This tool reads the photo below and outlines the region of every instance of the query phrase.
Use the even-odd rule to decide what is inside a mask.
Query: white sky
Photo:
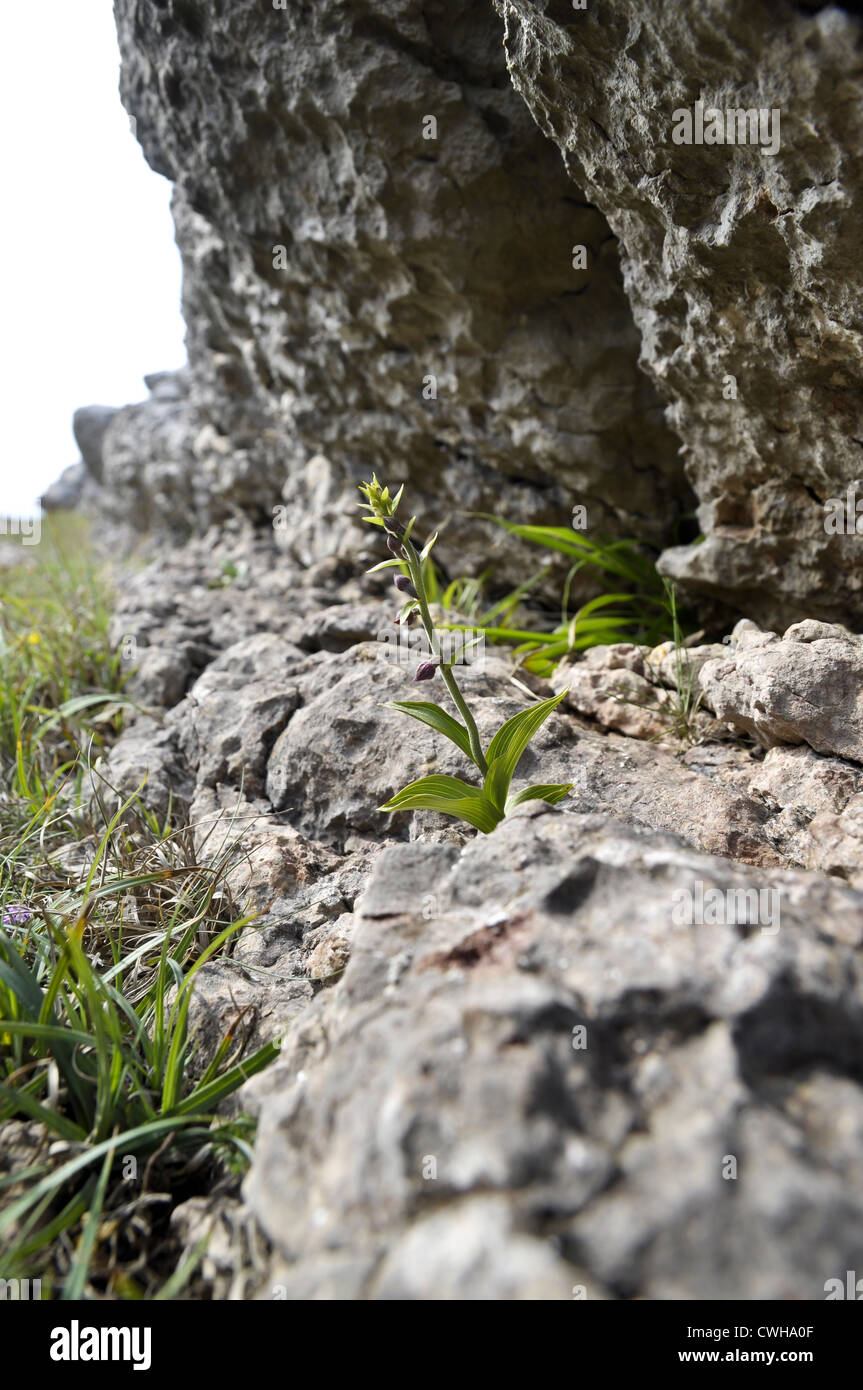
[[[121,405],[147,398],[142,374],[181,366],[185,358],[180,311],[180,267],[169,210],[170,183],[149,170],[118,95],[119,58],[110,0],[5,0],[0,7],[0,115],[4,200],[0,224],[0,350],[4,359],[0,373],[0,516],[33,513],[37,497],[78,454],[70,426],[73,410],[89,403]]]

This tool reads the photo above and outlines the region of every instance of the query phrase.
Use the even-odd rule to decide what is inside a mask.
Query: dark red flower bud
[[[417,668],[414,678],[414,683],[432,679],[436,673],[437,667],[436,663],[429,661],[423,661]]]
[[[413,586],[409,577],[401,574],[394,576],[394,585],[401,593],[414,594]]]
[[[399,555],[402,553],[403,549],[398,539],[393,535],[387,534],[387,546],[391,554],[395,555]]]
[[[395,537],[403,537],[406,527],[393,516],[383,516],[382,519],[384,527],[389,534]]]

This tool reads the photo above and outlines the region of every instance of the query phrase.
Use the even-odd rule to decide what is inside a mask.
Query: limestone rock
[[[807,620],[789,627],[782,638],[772,632],[757,632],[750,623],[739,635],[737,643],[724,660],[710,661],[700,671],[706,701],[719,720],[756,737],[763,745],[807,743],[818,752],[838,755],[863,764],[863,640],[840,626]]]
[[[83,463],[68,466],[41,496],[39,500],[45,511],[53,511],[74,510],[79,504],[82,498],[87,480],[87,470]]]
[[[367,0],[275,8],[256,0],[201,6],[182,0],[116,0],[124,98],[149,162],[174,182],[174,215],[183,266],[189,361],[189,403],[153,400],[114,423],[107,444],[106,482],[117,501],[159,525],[192,530],[240,509],[262,520],[271,518],[286,483],[296,505],[306,464],[323,455],[332,469],[341,517],[350,516],[362,468],[407,479],[415,505],[442,525],[441,560],[462,572],[483,567],[490,528],[465,514],[483,511],[565,524],[575,503],[586,505],[593,530],[663,541],[692,502],[657,393],[637,365],[638,339],[620,282],[615,243],[601,215],[572,186],[553,146],[539,132],[507,78],[500,23],[490,3],[466,7],[451,0]],[[496,579],[523,578],[522,544],[503,538]],[[311,504],[293,517],[294,544],[320,529]],[[449,547],[447,516],[460,515],[458,538]]]
[[[189,1015],[201,1069],[230,1031],[249,1048],[280,1037],[280,1059],[231,1104],[259,1114],[259,1137],[243,1203],[222,1196],[175,1217],[189,1247],[212,1225],[215,1251],[203,1277],[223,1297],[354,1299],[587,1298],[818,1298],[863,1239],[860,1072],[863,921],[863,766],[845,757],[783,742],[768,750],[712,735],[687,749],[598,730],[565,704],[546,722],[519,764],[515,781],[573,781],[573,793],[558,809],[526,806],[488,837],[425,811],[391,818],[376,809],[400,784],[435,768],[471,778],[468,762],[440,736],[385,707],[387,699],[445,698],[442,688],[415,687],[391,643],[367,639],[392,623],[388,587],[359,584],[324,556],[303,571],[275,535],[235,526],[170,552],[127,584],[117,622],[159,651],[190,650],[199,664],[189,691],[173,708],[131,721],[107,760],[112,781],[131,790],[149,769],[146,796],[189,820],[199,863],[215,863],[229,844],[225,886],[234,910],[257,914],[229,953],[202,970]],[[813,654],[835,692],[837,656],[857,650],[850,634],[814,623],[780,639],[744,622],[702,671],[727,664],[719,690],[778,646],[800,692]],[[488,649],[483,662],[460,672],[484,739],[530,700],[505,649]],[[573,670],[660,685],[643,649],[624,643],[588,654]],[[238,574],[210,589],[228,558]],[[693,925],[675,916],[682,895]]]
[[[859,1023],[863,977],[855,944],[863,941],[863,897],[836,883],[786,871],[744,870],[684,850],[674,838],[640,835],[606,818],[526,807],[514,819],[444,860],[435,846],[394,846],[378,859],[367,894],[358,905],[351,960],[337,989],[325,992],[290,1026],[277,1067],[252,1080],[245,1094],[259,1112],[259,1138],[245,1196],[276,1249],[290,1297],[335,1296],[350,1298],[572,1298],[572,1285],[584,1283],[589,1297],[821,1298],[825,1279],[852,1264],[863,1230],[858,1142],[863,1113],[859,1083]],[[674,925],[673,894],[698,879],[725,892],[744,885],[780,894],[782,924],[776,932],[753,925]],[[841,918],[853,929],[846,943],[831,930]],[[414,887],[412,904],[402,894],[406,872]]]
[[[601,646],[588,650],[581,659],[565,659],[558,665],[551,682],[555,693],[566,688],[565,706],[609,729],[639,739],[661,739],[668,729],[663,712],[668,703],[667,695],[652,681],[643,650],[628,644],[617,644],[609,647]]]
[[[105,434],[117,412],[115,407],[93,405],[76,409],[73,418],[73,432],[80,451],[85,468],[95,482],[101,483],[103,479],[104,465],[103,451]]]
[[[641,338],[641,361],[669,406],[668,418],[681,440],[687,473],[698,496],[702,543],[666,551],[661,568],[695,594],[714,595],[770,627],[809,617],[856,623],[863,619],[863,551],[854,532],[826,533],[826,502],[842,498],[860,476],[862,355],[858,327],[863,306],[860,187],[863,180],[862,81],[857,60],[862,18],[834,5],[809,10],[772,0],[676,0],[613,0],[576,11],[562,0],[494,0],[504,25],[509,73],[541,129],[559,146],[574,182],[604,214],[620,243],[625,288]],[[725,136],[728,111],[765,111],[765,135],[737,143],[737,116],[732,117],[735,143],[697,143],[695,104],[700,100],[707,125],[718,110]],[[678,111],[691,115],[690,143],[683,124]]]

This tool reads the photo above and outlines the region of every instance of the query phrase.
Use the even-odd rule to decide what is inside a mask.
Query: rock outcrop
[[[126,577],[112,624],[138,708],[100,766],[107,785],[189,825],[200,861],[241,831],[228,886],[257,922],[199,974],[189,1022],[204,1066],[242,1009],[249,1044],[279,1037],[282,1056],[236,1099],[259,1117],[257,1148],[242,1195],[186,1202],[172,1219],[190,1253],[209,1232],[203,1275],[215,1297],[413,1299],[813,1299],[860,1262],[863,1120],[863,561],[854,525],[828,530],[824,503],[848,496],[861,469],[861,23],[844,9],[778,0],[608,0],[579,11],[566,0],[289,0],[114,0],[123,59],[122,92],[150,164],[172,180],[188,334],[188,367],[148,378],[148,402],[79,417],[88,504],[156,544],[156,563]],[[574,504],[586,506],[588,531],[665,546],[661,566],[701,608],[705,630],[690,649],[622,643],[566,658],[547,685],[497,646],[462,676],[483,739],[538,694],[569,690],[527,751],[515,777],[573,784],[561,806],[527,805],[487,837],[435,813],[381,811],[395,789],[431,770],[465,776],[465,759],[438,734],[384,707],[412,689],[390,641],[394,611],[365,565],[381,558],[357,521],[355,484],[373,469],[407,488],[411,509],[443,529],[438,552],[452,575],[485,570],[492,533],[476,512],[565,525]],[[696,143],[672,138],[710,109],[742,111],[747,142]],[[498,536],[493,581],[509,587],[529,572],[518,540]],[[685,529],[697,502],[702,542]]]
[[[860,1181],[863,895],[798,874],[748,874],[686,850],[671,837],[639,836],[613,820],[533,809],[460,850],[425,844],[394,847],[380,855],[352,920],[352,957],[340,985],[321,994],[288,1030],[279,1063],[254,1086],[262,1121],[246,1198],[277,1250],[270,1278],[292,1298],[500,1299],[644,1297],[658,1299],[818,1298],[837,1269],[851,1268],[863,1226]],[[682,885],[695,883],[720,894],[772,892],[782,905],[782,926],[675,925],[672,904]]]
[[[189,359],[189,416],[177,405],[175,438],[164,438],[161,420],[138,408],[113,427],[106,453],[106,505],[127,511],[147,493],[150,522],[190,534],[238,509],[269,521],[285,490],[315,509],[303,477],[309,459],[326,456],[343,529],[353,510],[353,487],[371,467],[407,477],[418,506],[436,497],[438,512],[497,511],[521,520],[566,521],[574,504],[586,505],[593,530],[667,542],[681,513],[694,506],[658,396],[638,367],[638,338],[620,282],[616,243],[602,217],[570,183],[556,150],[538,130],[507,78],[499,21],[491,7],[399,0],[292,4],[283,10],[252,0],[197,5],[189,0],[116,0],[124,94],[150,164],[174,181],[174,211],[183,265]],[[460,524],[458,563],[482,567],[490,544],[488,527]],[[573,267],[575,246],[586,247],[586,268]],[[505,545],[497,567],[506,578]]]
[[[561,808],[525,807],[488,837],[432,812],[388,816],[378,808],[399,786],[433,769],[469,777],[464,758],[439,735],[385,707],[387,699],[409,698],[411,669],[391,659],[392,602],[380,600],[381,576],[335,576],[326,561],[299,570],[269,536],[246,524],[214,531],[135,577],[115,618],[115,633],[138,651],[128,691],[157,705],[131,722],[104,767],[119,793],[142,784],[151,806],[187,815],[204,861],[229,835],[243,834],[229,881],[233,898],[259,917],[227,957],[201,970],[190,1021],[202,1065],[243,1008],[250,1044],[281,1038],[281,1059],[243,1090],[238,1103],[259,1117],[258,1145],[242,1198],[195,1200],[176,1209],[174,1226],[190,1250],[211,1231],[204,1273],[216,1297],[462,1299],[677,1298],[814,1299],[853,1262],[863,1234],[859,1153],[863,1108],[863,761],[822,751],[807,717],[830,688],[839,696],[857,639],[837,628],[802,624],[781,638],[744,623],[727,646],[692,653],[710,710],[685,742],[668,710],[676,693],[664,650],[609,646],[564,672],[573,689],[525,754],[516,779],[573,782]],[[530,698],[505,648],[460,673],[484,739]],[[784,717],[767,738],[747,737],[748,692],[769,689]],[[626,699],[659,696],[646,726],[620,722]]]
[[[860,19],[831,4],[809,13],[783,0],[726,0],[722,3],[611,0],[576,12],[566,0],[494,0],[504,22],[509,73],[542,129],[560,148],[577,187],[603,212],[620,243],[625,287],[641,337],[641,361],[670,405],[669,420],[681,439],[688,476],[698,496],[703,543],[666,553],[662,566],[681,586],[721,596],[747,616],[774,626],[804,617],[863,622],[863,547],[854,531],[856,513],[837,534],[825,532],[825,502],[844,499],[863,471],[863,410],[861,406],[863,278],[858,250],[863,229],[859,192],[863,178],[863,77],[859,67]],[[738,115],[733,116],[734,144],[727,142],[729,112],[757,113],[757,138],[745,118],[746,143],[738,143]],[[685,123],[676,113],[688,111],[693,129],[687,144]],[[708,134],[697,144],[699,120]],[[722,127],[722,143],[708,143]]]
[[[477,570],[486,559],[489,531],[463,513],[495,510],[517,519],[565,523],[573,505],[585,505],[593,533],[635,536],[666,547],[662,566],[692,598],[775,627],[808,618],[861,625],[863,562],[855,528],[861,483],[859,197],[861,178],[859,18],[844,8],[759,0],[632,4],[624,0],[576,11],[566,0],[492,0],[466,9],[450,0],[267,5],[255,0],[116,0],[125,100],[150,163],[173,180],[190,363],[183,400],[131,407],[112,423],[103,448],[101,506],[116,518],[188,536],[241,511],[267,521],[287,494],[315,512],[317,491],[305,483],[310,462],[327,461],[331,554],[343,548],[353,482],[370,467],[409,478],[417,502],[462,515],[459,550],[441,557]],[[501,585],[519,569],[505,540],[494,558]],[[679,523],[697,501],[702,541],[693,545]]]

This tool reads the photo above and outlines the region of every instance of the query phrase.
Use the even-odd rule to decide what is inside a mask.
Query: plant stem
[[[440,647],[429,609],[420,558],[409,539],[402,542],[406,555],[411,578],[420,608],[421,619],[429,640],[433,657],[440,665],[441,676],[453,701],[462,717],[468,734],[473,760],[484,778],[488,770],[477,726],[460,690],[451,668],[441,663]]]

